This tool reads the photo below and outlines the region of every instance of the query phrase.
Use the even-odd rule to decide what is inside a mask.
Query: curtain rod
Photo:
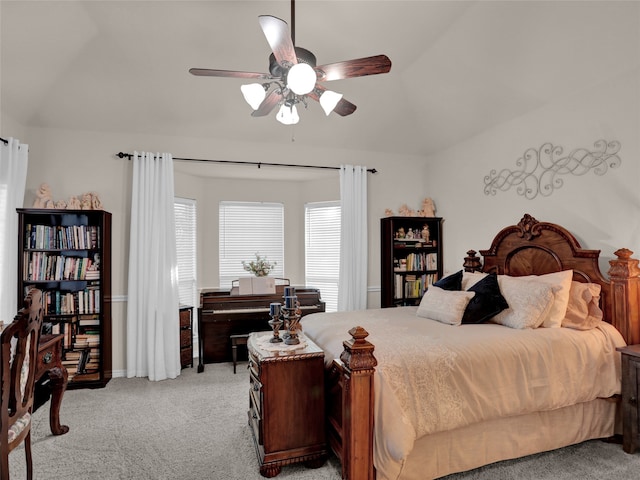
[[[292,164],[274,163],[266,162],[244,161],[225,160],[199,159],[174,157],[173,160],[182,161],[214,163],[234,164],[239,165],[253,165],[258,167],[265,166],[290,167],[299,168],[307,168],[322,169],[339,170],[341,167]],[[116,155],[120,158],[124,158],[126,157],[130,160],[134,154],[120,152]],[[378,171],[374,168],[367,169],[367,172],[375,174]]]

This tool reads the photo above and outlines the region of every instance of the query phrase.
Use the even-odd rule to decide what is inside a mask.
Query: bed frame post
[[[618,258],[610,261],[611,268],[608,273],[611,281],[611,302],[612,324],[621,333],[628,345],[640,343],[640,270],[638,266],[639,260],[630,257],[634,252],[624,248],[614,252]]]
[[[348,331],[352,338],[343,342],[344,349],[340,357],[343,365],[342,418],[343,425],[342,452],[342,478],[349,480],[375,480],[375,473],[373,461],[374,383],[373,379],[374,369],[378,362],[373,355],[374,345],[365,339],[369,334],[364,328],[357,326]]]

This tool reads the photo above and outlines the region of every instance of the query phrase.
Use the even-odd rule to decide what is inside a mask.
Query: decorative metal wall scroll
[[[616,168],[620,166],[621,160],[617,154],[622,146],[616,141],[607,142],[603,140],[595,141],[593,152],[583,148],[578,148],[563,156],[563,148],[559,146],[554,146],[550,143],[543,144],[540,149],[530,148],[525,151],[522,157],[516,160],[517,170],[503,169],[499,171],[491,170],[490,174],[484,178],[484,195],[495,195],[498,190],[506,191],[515,186],[518,194],[528,199],[533,199],[539,194],[543,196],[548,196],[563,185],[563,180],[560,176],[570,174],[576,176],[580,176],[592,171],[597,175],[604,175],[611,168]]]

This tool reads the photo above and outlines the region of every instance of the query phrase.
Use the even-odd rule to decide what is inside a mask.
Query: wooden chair
[[[43,317],[42,300],[42,291],[33,288],[26,297],[24,307],[18,313],[13,322],[6,326],[0,336],[0,479],[9,480],[9,453],[24,442],[28,480],[32,480],[31,423],[31,417],[34,398],[34,386],[37,363],[37,355]]]

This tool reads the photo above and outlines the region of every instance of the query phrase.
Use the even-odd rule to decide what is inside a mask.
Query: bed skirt
[[[413,451],[404,463],[377,467],[377,480],[421,480],[434,479],[450,474],[469,470],[495,462],[552,450],[592,439],[607,438],[621,431],[620,426],[618,402],[608,399],[600,399],[555,410],[492,420],[448,431],[440,432],[423,437],[416,442]]]

